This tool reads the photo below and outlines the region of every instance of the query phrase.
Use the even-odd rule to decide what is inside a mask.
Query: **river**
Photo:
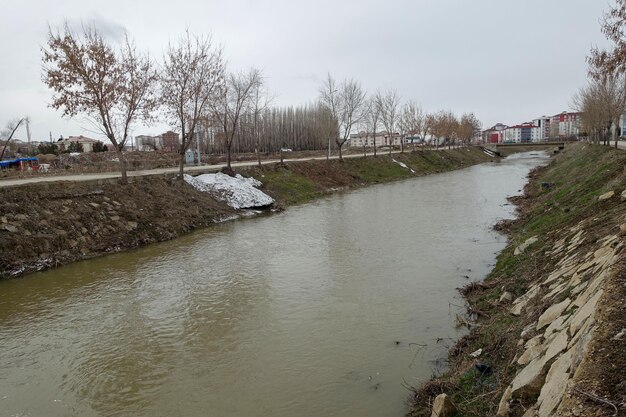
[[[505,197],[520,193],[530,169],[546,161],[546,157],[519,153],[499,163],[484,164],[457,171],[371,187],[332,196],[273,215],[218,225],[169,242],[75,264],[13,280],[0,282],[0,415],[19,416],[403,416],[410,393],[402,384],[416,385],[441,369],[447,349],[464,331],[455,329],[455,316],[463,302],[455,289],[472,280],[483,279],[507,240],[490,229],[496,221],[515,215]]]

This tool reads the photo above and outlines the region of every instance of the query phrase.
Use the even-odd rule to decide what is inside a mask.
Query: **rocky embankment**
[[[516,222],[499,225],[510,233],[511,243],[499,257],[494,272],[482,283],[474,283],[463,290],[469,302],[467,321],[471,328],[470,333],[450,349],[450,371],[416,389],[413,416],[521,416],[525,417],[570,416],[617,416],[626,411],[626,218],[626,152],[579,144],[556,157],[549,167],[540,169],[533,174],[524,197],[516,200],[520,208],[520,217]]]
[[[525,403],[527,409],[523,416],[578,416],[591,414],[583,414],[585,400],[596,398],[597,387],[580,388],[579,383],[584,382],[585,368],[594,363],[594,355],[604,355],[605,348],[591,343],[595,334],[614,323],[604,323],[602,307],[610,305],[612,287],[624,271],[618,261],[623,261],[626,231],[626,216],[622,225],[600,238],[585,232],[586,228],[594,226],[592,221],[583,221],[559,234],[560,239],[552,245],[547,255],[558,260],[553,271],[542,281],[532,284],[529,290],[513,301],[510,313],[519,316],[530,310],[543,311],[539,317],[527,325],[520,334],[517,351],[513,361],[520,369],[501,397],[497,412],[498,417],[511,415],[512,408]],[[626,344],[626,328],[614,328],[612,339]],[[613,373],[622,373],[617,369],[608,369],[604,372]],[[624,351],[612,352],[625,355]],[[601,305],[601,300],[605,300],[607,304]],[[622,298],[618,303],[626,301]]]
[[[227,220],[236,219],[243,214],[239,208],[250,207],[246,200],[243,204],[238,197],[220,188],[223,181],[192,180],[196,187],[171,176],[136,178],[129,185],[61,182],[0,189],[0,278],[12,278],[76,261],[126,250],[156,242],[172,239],[194,230]],[[261,190],[278,202],[274,205],[279,208],[312,200],[334,191],[451,170],[491,160],[478,149],[467,148],[447,151],[420,151],[394,155],[395,162],[387,156],[349,159],[345,161],[317,161],[268,165],[240,170],[243,176],[256,178],[262,183]],[[253,200],[264,206],[271,202],[270,198],[248,192]],[[257,186],[258,182],[241,180]]]

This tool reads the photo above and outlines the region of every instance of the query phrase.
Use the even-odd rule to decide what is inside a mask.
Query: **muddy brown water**
[[[505,199],[522,189],[529,171],[547,158],[525,154],[463,170],[362,189],[296,207],[277,215],[224,224],[176,240],[130,252],[87,261],[9,281],[0,282],[0,416],[403,416],[409,394],[402,384],[418,384],[440,368],[448,346],[462,333],[453,326],[462,301],[454,288],[486,276],[506,240],[489,229],[498,219],[513,217],[514,210]]]

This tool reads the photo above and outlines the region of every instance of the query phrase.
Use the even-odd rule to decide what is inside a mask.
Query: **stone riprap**
[[[588,239],[582,222],[569,230],[567,236],[556,242],[547,255],[559,259],[554,269],[540,282],[529,287],[526,293],[514,300],[510,312],[517,316],[523,315],[529,304],[537,305],[541,302],[547,303],[538,319],[522,332],[518,346],[519,351],[513,363],[519,367],[515,377],[500,399],[497,416],[509,416],[516,404],[522,403],[526,410],[523,416],[532,417],[565,416],[571,415],[567,405],[563,401],[567,393],[571,391],[576,383],[575,377],[579,368],[584,365],[590,342],[597,328],[596,315],[605,291],[604,286],[614,272],[612,267],[623,253],[625,242],[623,236],[611,234],[599,239]]]

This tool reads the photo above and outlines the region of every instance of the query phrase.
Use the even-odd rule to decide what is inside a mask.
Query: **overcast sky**
[[[359,80],[368,91],[392,88],[397,90],[404,100],[414,100],[430,111],[450,109],[457,113],[474,111],[485,127],[501,122],[508,124],[523,122],[544,114],[551,115],[568,109],[572,94],[587,81],[585,58],[593,45],[606,46],[599,25],[600,16],[610,5],[604,0],[301,0],[0,0],[0,125],[17,116],[30,115],[34,140],[47,139],[49,130],[54,137],[83,134],[96,137],[83,120],[63,120],[60,113],[48,108],[50,93],[41,80],[40,47],[45,43],[47,26],[57,27],[67,20],[71,22],[94,22],[110,38],[115,39],[127,31],[140,46],[159,59],[169,40],[178,38],[187,28],[196,33],[212,34],[215,40],[222,44],[231,70],[241,70],[254,66],[263,70],[277,105],[299,105],[316,100],[319,82],[329,72],[338,79],[349,77]],[[161,124],[153,127],[137,126],[133,134],[159,134],[166,126]]]

